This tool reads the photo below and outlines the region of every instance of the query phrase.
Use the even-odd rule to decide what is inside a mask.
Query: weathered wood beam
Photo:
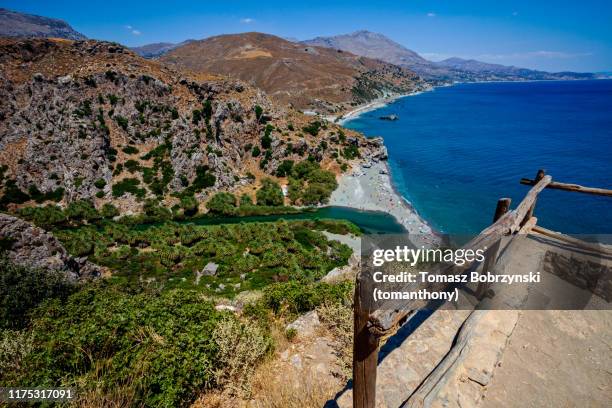
[[[540,226],[534,226],[532,229],[533,232],[538,233],[545,236],[565,242],[578,248],[592,252],[609,255],[612,256],[612,246],[603,244],[593,243],[581,240],[561,233],[550,230]]]
[[[353,408],[375,408],[378,353],[379,338],[371,333],[368,326],[371,311],[367,306],[368,302],[364,302],[367,296],[371,296],[370,289],[371,285],[371,281],[358,274],[356,281],[354,299],[354,330],[353,353]]]
[[[523,223],[527,215],[529,214],[537,199],[538,194],[552,182],[552,179],[550,175],[546,175],[532,187],[525,197],[519,205],[513,212],[515,215],[515,219],[510,232],[513,233],[519,230]]]
[[[588,194],[606,196],[612,196],[612,190],[608,189],[587,187],[576,184],[565,183],[557,182],[550,182],[546,188],[553,189],[569,191],[578,192]],[[538,183],[534,180],[532,180],[527,178],[522,178],[520,181],[521,184],[526,185],[534,185]]]

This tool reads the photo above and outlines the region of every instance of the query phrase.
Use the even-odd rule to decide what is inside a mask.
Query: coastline
[[[431,91],[436,87],[432,87],[404,94],[397,94],[378,98],[365,104],[359,106],[352,110],[351,110],[344,114],[337,116],[331,116],[325,117],[328,121],[343,125],[348,121],[358,117],[364,113],[384,107],[397,100],[405,97],[418,95],[424,92]]]
[[[441,243],[441,237],[416,211],[405,198],[398,193],[392,183],[389,168],[386,162],[379,161],[377,162],[363,162],[355,166],[348,172],[341,176],[338,182],[338,187],[331,195],[329,205],[351,207],[361,210],[380,211],[390,214],[409,232],[411,241],[418,247],[422,245],[427,246],[435,245]]]

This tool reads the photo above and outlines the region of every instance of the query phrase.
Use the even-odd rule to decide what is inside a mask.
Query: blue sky
[[[0,6],[19,11],[64,19],[76,29],[91,38],[110,40],[131,46],[155,42],[178,42],[190,38],[199,39],[218,34],[257,31],[305,40],[319,35],[335,35],[362,29],[379,32],[435,61],[452,56],[478,59],[483,61],[555,71],[564,70],[587,71],[612,71],[612,0],[557,1],[527,0],[490,0],[468,1],[453,0],[337,1],[262,1],[212,1],[208,0],[188,1],[155,0],[139,1],[117,0],[89,1],[0,0]]]

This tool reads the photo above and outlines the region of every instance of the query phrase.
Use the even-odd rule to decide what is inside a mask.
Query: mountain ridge
[[[533,80],[584,79],[595,78],[596,75],[589,73],[561,72],[554,73],[524,68],[488,63],[471,59],[465,59],[454,57],[438,62],[427,60],[417,53],[379,33],[375,33],[365,30],[360,30],[352,33],[326,37],[318,37],[300,42],[301,44],[339,49],[357,54],[379,59],[411,69],[426,79],[434,81],[453,82],[469,82],[503,80]]]
[[[4,8],[0,8],[0,37],[14,37],[37,38],[60,38],[74,40],[85,40],[87,37],[76,31],[66,22],[60,19],[46,17],[18,12],[10,10]]]

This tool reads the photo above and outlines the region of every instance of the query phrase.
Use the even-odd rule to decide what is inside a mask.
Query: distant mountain
[[[250,82],[282,103],[290,103],[298,109],[329,113],[339,113],[356,105],[389,95],[409,92],[422,89],[425,83],[413,72],[398,66],[346,52],[296,43],[269,34],[255,33],[224,35],[193,42],[170,51],[161,57],[160,61],[176,68],[199,73],[209,73],[229,76]]]
[[[191,42],[196,41],[190,39],[177,44],[178,43],[169,43],[165,42],[148,44],[142,46],[136,47],[131,47],[130,49],[145,58],[155,58],[159,57],[172,50],[176,48],[190,43]]]
[[[393,41],[381,34],[361,30],[353,33],[329,37],[319,37],[302,42],[303,44],[319,46],[342,50],[406,67],[412,70],[424,78],[435,82],[440,81],[444,82],[461,81],[465,82],[503,80],[572,79],[582,79],[595,78],[595,74],[567,72],[552,73],[496,64],[491,64],[473,60],[467,60],[459,58],[452,58],[439,62],[435,62],[427,60],[415,52]]]
[[[594,77],[594,74],[588,73],[564,72],[551,73],[543,71],[534,70],[512,66],[506,66],[498,64],[492,64],[470,59],[469,60],[454,57],[435,63],[437,66],[447,68],[451,70],[458,71],[467,72],[475,76],[494,79],[509,80],[519,80],[523,79],[534,80],[582,79],[589,79]]]
[[[62,20],[39,16],[21,13],[1,8],[0,9],[0,37],[15,37],[38,38],[60,38],[74,40],[85,40],[87,37],[76,31],[68,24]]]

